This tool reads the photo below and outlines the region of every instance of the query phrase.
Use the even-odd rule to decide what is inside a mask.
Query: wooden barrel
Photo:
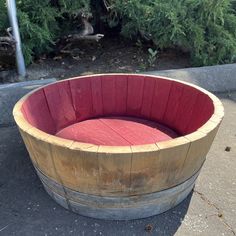
[[[14,107],[13,114],[34,166],[46,190],[53,199],[64,207],[82,215],[98,218],[120,220],[142,218],[162,213],[178,204],[190,193],[219,127],[224,115],[224,109],[219,99],[212,94],[197,86],[167,78],[147,75],[127,74],[105,74],[79,77],[54,83],[38,89],[23,97]]]

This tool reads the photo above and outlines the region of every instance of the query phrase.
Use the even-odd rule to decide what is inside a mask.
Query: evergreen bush
[[[56,0],[52,1],[48,0],[16,0],[17,6],[17,12],[19,21],[20,35],[21,33],[23,51],[25,56],[26,63],[29,64],[35,56],[45,53],[49,52],[52,48],[53,42],[65,32],[64,26],[65,28],[64,22],[67,21],[67,26],[70,27],[70,20],[75,14],[79,14],[80,11],[89,12],[90,5],[89,7],[88,1],[84,0],[75,1],[71,0]],[[4,30],[8,27],[7,12],[5,0],[0,0],[0,33],[4,35]]]
[[[176,47],[191,54],[192,64],[200,66],[234,62],[236,55],[236,5],[234,0],[101,0],[97,2],[101,4],[105,1],[109,7],[104,17],[104,6],[101,20],[105,19],[111,28],[118,25],[121,27],[121,34],[127,37],[135,40],[140,39],[152,41],[157,49],[171,48]],[[30,63],[34,57],[42,53],[46,53],[50,51],[54,41],[71,28],[76,27],[73,23],[73,17],[81,12],[95,12],[102,9],[102,7],[95,7],[94,0],[31,0],[16,0],[17,4],[19,21],[24,53],[27,63]],[[0,0],[0,33],[3,34],[4,30],[8,27],[7,12],[5,4],[6,0]]]
[[[236,17],[234,9],[236,7],[234,1],[226,0],[117,0],[110,1],[111,7],[117,14],[111,14],[116,16],[113,22],[117,22],[118,17],[122,26],[122,34],[127,37],[136,38],[139,36],[152,40],[157,48],[163,49],[164,48],[177,47],[185,51],[190,52],[193,64],[198,66],[205,65],[209,65],[227,63],[233,62],[236,54]]]

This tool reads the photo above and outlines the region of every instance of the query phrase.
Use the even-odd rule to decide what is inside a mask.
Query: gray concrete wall
[[[192,83],[204,88],[209,91],[214,92],[224,92],[229,91],[236,90],[236,64],[228,64],[224,65],[193,68],[179,69],[158,71],[146,72],[149,74],[159,75],[176,79],[183,81]]]

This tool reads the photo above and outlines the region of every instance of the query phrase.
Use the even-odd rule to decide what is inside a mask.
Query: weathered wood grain
[[[131,176],[130,195],[138,195],[152,192],[157,183],[156,174],[157,176],[157,169],[159,154],[160,154],[158,146],[155,144],[149,145],[135,146],[131,146],[132,154],[132,159],[131,170],[130,172]]]
[[[104,196],[115,196],[113,195],[119,196],[128,195],[130,187],[130,177],[131,161],[132,155],[131,148],[127,146],[122,147],[118,147],[100,146],[98,150],[99,175],[99,181],[98,186],[100,190],[100,194]]]
[[[58,146],[52,146],[52,153],[55,165],[56,170],[61,179],[61,182],[66,186],[74,190],[82,192],[95,194],[99,194],[98,179],[99,172],[98,168],[97,153],[98,147],[94,145],[81,144],[73,142],[73,144],[66,148],[61,148]]]
[[[187,155],[190,145],[190,141],[183,137],[179,137],[170,141],[166,141],[158,143],[157,144],[160,150],[158,161],[156,165],[156,171],[155,180],[156,184],[153,186],[152,190],[153,192],[162,190],[170,188],[180,183],[181,171],[183,165]]]

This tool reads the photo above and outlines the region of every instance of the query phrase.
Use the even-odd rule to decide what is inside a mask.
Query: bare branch
[[[10,47],[9,46],[13,48],[14,50],[15,48],[16,42],[12,34],[11,33],[11,27],[9,28],[7,28],[7,31],[6,29],[8,36],[6,36],[0,37],[0,45],[4,47],[4,46],[8,47],[6,46]]]
[[[0,37],[0,44],[4,44],[15,45],[16,41],[12,38],[5,36],[7,37]]]
[[[94,29],[90,22],[89,22],[87,18],[83,17],[82,16],[82,20],[84,27],[83,29],[79,34],[82,36],[90,35],[94,33]]]
[[[103,0],[103,3],[107,11],[109,11],[112,7],[111,2],[110,4],[108,0]]]
[[[87,35],[73,34],[74,35],[69,35],[67,39],[67,41],[71,42],[74,41],[88,40],[91,41],[97,41],[97,42],[105,36],[102,34],[91,35]]]

